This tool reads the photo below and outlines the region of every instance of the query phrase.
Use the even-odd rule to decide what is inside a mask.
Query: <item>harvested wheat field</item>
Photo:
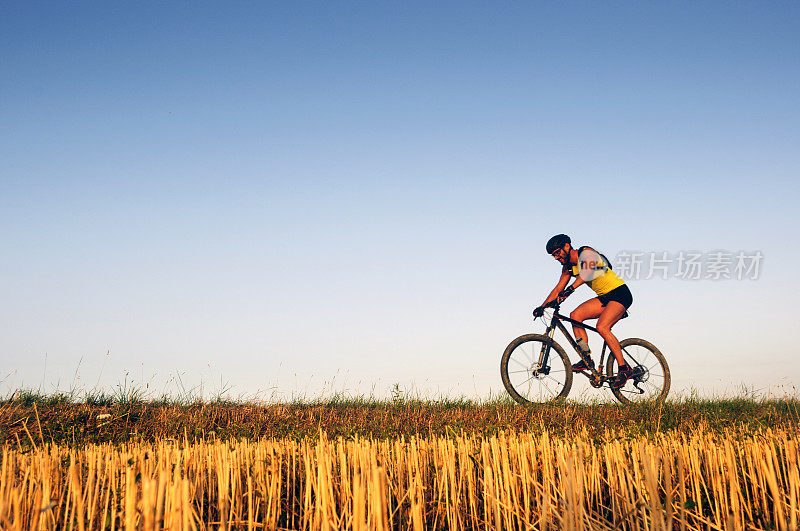
[[[797,441],[793,430],[767,428],[745,434],[732,430],[713,433],[706,431],[655,433],[648,437],[621,437],[611,430],[599,438],[584,431],[567,436],[553,436],[547,432],[375,439],[357,437],[330,439],[322,432],[317,438],[290,439],[183,441],[171,439],[118,444],[89,444],[80,448],[38,443],[31,436],[28,447],[4,445],[0,475],[0,526],[4,529],[385,529],[769,529],[796,529],[800,510],[800,476]]]

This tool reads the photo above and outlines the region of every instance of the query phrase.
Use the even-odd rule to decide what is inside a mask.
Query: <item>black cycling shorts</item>
[[[615,301],[623,305],[626,309],[630,307],[633,301],[632,294],[627,285],[623,284],[609,292],[598,296],[598,298],[604,307],[611,301]]]

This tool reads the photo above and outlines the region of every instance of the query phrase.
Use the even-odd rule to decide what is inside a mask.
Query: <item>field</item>
[[[228,528],[261,529],[797,529],[800,512],[800,480],[797,401],[681,400],[658,407],[568,404],[521,408],[507,402],[330,400],[326,402],[267,405],[248,403],[179,404],[162,402],[122,401],[74,403],[62,398],[18,395],[0,406],[0,438],[3,444],[0,472],[0,527],[4,529]]]

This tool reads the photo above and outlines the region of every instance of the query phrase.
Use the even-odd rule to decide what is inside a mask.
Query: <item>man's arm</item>
[[[563,271],[556,286],[550,293],[542,305],[544,306],[557,298],[559,293],[563,290],[569,281],[571,276],[568,272]]]

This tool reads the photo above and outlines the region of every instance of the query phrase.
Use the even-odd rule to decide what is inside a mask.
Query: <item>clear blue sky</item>
[[[22,387],[109,389],[126,377],[162,390],[203,384],[206,392],[226,381],[236,392],[283,396],[334,391],[385,393],[394,383],[429,394],[478,395],[501,392],[498,359],[512,337],[537,329],[529,315],[557,281],[559,266],[543,252],[547,238],[562,231],[613,256],[621,250],[666,251],[760,250],[765,257],[758,281],[631,280],[635,300],[631,318],[619,324],[618,336],[645,336],[661,347],[671,362],[675,388],[728,393],[742,385],[779,393],[800,384],[795,308],[800,162],[800,10],[798,2],[338,2],[168,3],[5,2],[0,5],[0,325],[1,394]],[[573,305],[592,295],[584,287],[573,296]]]

